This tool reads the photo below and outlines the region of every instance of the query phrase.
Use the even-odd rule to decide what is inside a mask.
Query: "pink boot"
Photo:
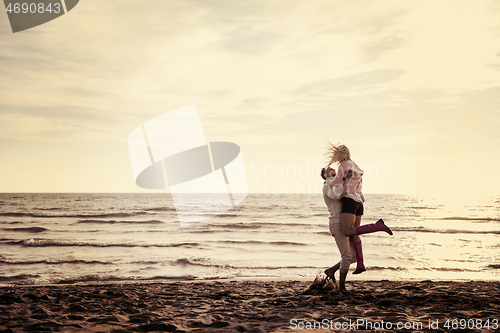
[[[368,224],[357,227],[356,228],[356,234],[358,235],[377,232],[380,231],[384,231],[388,233],[389,235],[393,235],[392,231],[387,227],[382,219],[379,219],[376,223]]]
[[[362,250],[362,245],[361,240],[360,242],[356,242],[354,243],[356,256],[357,261],[357,265],[356,270],[352,273],[355,274],[359,274],[365,271],[366,271],[366,269],[364,265],[363,253]]]

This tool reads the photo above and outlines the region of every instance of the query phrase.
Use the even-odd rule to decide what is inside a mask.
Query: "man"
[[[341,207],[340,197],[343,192],[343,185],[338,185],[333,188],[328,184],[326,182],[327,178],[335,177],[336,173],[335,169],[329,167],[321,169],[321,176],[325,181],[322,191],[324,200],[330,213],[329,220],[329,229],[336,242],[338,248],[341,255],[341,260],[336,264],[325,271],[325,274],[334,281],[335,281],[334,273],[338,270],[340,270],[339,288],[340,293],[346,291],[345,282],[350,264],[356,262],[356,259],[353,239],[345,236],[342,230],[341,219]],[[349,178],[353,173],[345,175],[344,179]]]

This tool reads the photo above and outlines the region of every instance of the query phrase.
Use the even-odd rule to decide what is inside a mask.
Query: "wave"
[[[0,282],[10,282],[21,281],[40,277],[40,275],[21,274],[20,275],[12,276],[0,276]]]
[[[0,276],[0,283],[5,283],[7,282],[22,285],[32,285],[49,283],[50,284],[74,284],[104,282],[118,282],[122,281],[124,282],[131,281],[133,282],[163,280],[193,280],[198,277],[191,275],[167,276],[137,277],[125,277],[105,275],[87,275],[62,279],[40,280],[41,276],[40,275],[22,274],[21,275],[11,276]]]
[[[416,268],[412,268],[412,269],[428,271],[433,271],[454,272],[479,272],[480,270],[469,269],[463,268],[459,268],[439,267],[418,267]],[[388,267],[374,266],[370,266],[366,268],[371,271],[374,270],[380,271],[381,270],[406,271],[409,269],[402,267]],[[488,268],[496,268],[500,269],[500,265],[489,265]]]
[[[403,271],[404,271],[408,269],[401,267],[392,267],[374,266],[370,266],[366,268],[369,270],[377,270],[375,271],[384,270]]]
[[[433,268],[419,267],[414,269],[418,270],[429,271],[434,271],[453,272],[479,272],[482,270],[477,270],[462,268],[451,268],[443,267]]]
[[[140,221],[136,221],[118,220],[120,221],[112,220],[81,220],[76,223],[89,224],[162,224],[165,222],[157,220]]]
[[[287,216],[289,216],[293,218],[303,219],[312,217],[313,215],[296,214],[292,214],[294,213],[291,214],[287,214]],[[318,216],[325,216],[326,218],[327,214],[321,214]]]
[[[214,227],[226,229],[257,229],[262,228],[262,225],[257,223],[243,223],[239,222],[241,223],[232,223],[222,224],[214,223],[210,223],[209,227]]]
[[[496,218],[479,218],[461,217],[444,217],[446,218],[441,218],[441,220],[457,220],[472,221],[476,221],[493,222],[500,222],[500,219]]]
[[[10,221],[12,222],[4,221],[0,221],[0,224],[23,224],[26,222],[16,221]]]
[[[178,266],[189,266],[187,265],[197,266],[210,267],[226,269],[263,269],[268,270],[289,269],[316,269],[319,267],[311,266],[236,266],[228,264],[220,264],[214,263],[204,258],[197,258],[191,259],[185,258],[181,258],[171,262],[171,265]]]
[[[410,209],[425,210],[433,210],[438,209],[438,207],[434,207],[422,206],[410,206],[406,208]]]
[[[162,263],[161,261],[157,261],[153,260],[147,261],[141,260],[139,261],[134,261],[129,263],[133,264],[148,265],[157,265]]]
[[[220,214],[216,216],[219,218],[230,218],[239,217],[242,215],[234,214]]]
[[[214,241],[217,243],[239,244],[264,244],[269,245],[267,244],[274,245],[285,245],[302,246],[306,246],[309,244],[295,242],[281,241],[270,242],[258,241],[251,240],[249,241],[238,241],[226,240],[224,241]]]
[[[44,264],[50,265],[65,264],[99,264],[103,265],[114,264],[113,262],[105,262],[93,260],[80,260],[76,259],[70,260],[50,260],[16,261],[12,261],[8,260],[0,259],[0,264],[11,265],[21,265]]]
[[[500,234],[500,230],[479,231],[469,230],[447,229],[430,229],[423,227],[391,227],[392,231],[415,232],[433,233],[444,234],[462,234],[460,233],[467,234]]]
[[[23,232],[34,233],[38,233],[50,230],[42,227],[27,227],[25,228],[2,228],[2,230],[9,231]]]
[[[160,244],[144,244],[122,243],[95,243],[79,242],[61,241],[57,241],[45,239],[25,239],[25,240],[5,242],[1,244],[13,245],[17,245],[25,247],[95,247],[100,248],[115,247],[136,248],[134,247],[143,248],[158,247],[162,248],[177,247],[192,247],[199,246],[199,243],[182,243]]]
[[[254,207],[255,212],[256,211],[263,210],[276,210],[282,208],[283,208],[283,206],[277,205],[269,205],[271,206],[266,206]]]
[[[239,229],[237,228],[246,229],[255,229],[265,227],[304,227],[308,228],[315,227],[323,227],[326,225],[324,224],[298,223],[291,223],[285,222],[281,223],[273,222],[238,222],[234,223],[210,223],[210,227],[230,228]]]
[[[142,211],[137,211],[132,213],[118,213],[96,214],[44,214],[32,213],[12,212],[0,213],[0,216],[13,217],[27,217],[50,218],[95,218],[118,217],[129,217],[149,214],[148,212]]]
[[[167,280],[194,280],[198,277],[191,275],[167,276],[138,277],[123,277],[113,276],[91,275],[84,276],[73,278],[63,279],[53,282],[56,284],[73,284],[80,283],[97,282],[101,282],[134,281],[144,281]]]
[[[176,211],[176,209],[175,208],[163,207],[158,207],[154,208],[145,208],[142,210],[147,211]]]

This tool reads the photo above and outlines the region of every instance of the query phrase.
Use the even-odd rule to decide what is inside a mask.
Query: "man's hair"
[[[321,176],[325,181],[326,179],[326,168],[322,168],[321,171]]]

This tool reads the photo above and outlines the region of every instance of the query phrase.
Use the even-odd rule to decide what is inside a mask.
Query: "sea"
[[[148,281],[171,281],[229,279],[263,279],[312,280],[322,271],[339,261],[340,255],[328,228],[328,213],[321,194],[250,194],[236,207],[216,217],[185,227],[180,226],[172,199],[169,194],[37,193],[2,193],[0,197],[0,285],[34,285]],[[362,224],[375,222],[381,217],[393,231],[393,236],[380,232],[361,236],[367,272],[357,275],[348,274],[348,280],[498,280],[500,276],[500,197],[492,197],[479,202],[459,206],[411,195],[367,194]]]

